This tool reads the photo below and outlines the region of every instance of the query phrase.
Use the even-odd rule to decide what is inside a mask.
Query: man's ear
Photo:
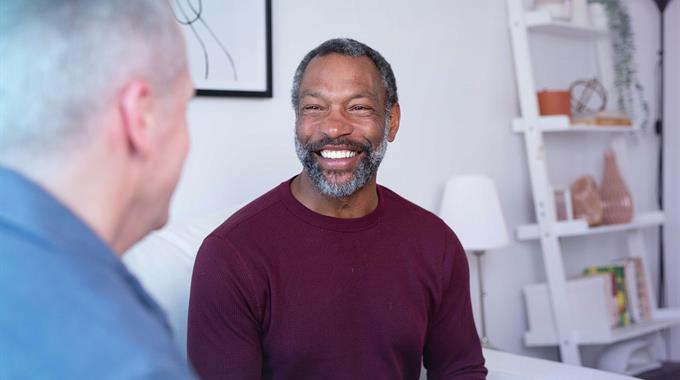
[[[153,125],[151,88],[145,81],[137,80],[129,83],[121,90],[119,97],[119,109],[122,122],[123,134],[127,141],[131,153],[145,155],[151,150],[151,134]]]
[[[389,124],[388,141],[393,142],[399,129],[400,123],[400,107],[399,103],[392,106],[391,115]]]

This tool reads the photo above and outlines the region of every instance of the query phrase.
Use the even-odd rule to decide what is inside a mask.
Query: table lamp
[[[476,256],[481,326],[481,342],[484,347],[491,348],[486,329],[484,298],[486,294],[483,283],[481,258],[487,250],[499,248],[507,245],[509,240],[497,192],[494,183],[488,176],[480,175],[470,175],[453,177],[447,181],[440,210],[439,215],[456,234],[465,250]]]

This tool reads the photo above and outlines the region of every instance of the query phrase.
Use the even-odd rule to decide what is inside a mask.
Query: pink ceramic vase
[[[574,219],[586,219],[589,226],[595,226],[603,223],[603,207],[599,191],[595,180],[592,176],[586,175],[578,178],[571,187],[573,213]]]
[[[613,150],[608,149],[604,155],[604,173],[601,191],[601,197],[603,205],[603,213],[602,218],[604,224],[616,224],[627,223],[631,221],[633,214],[633,204],[631,195],[619,171]]]

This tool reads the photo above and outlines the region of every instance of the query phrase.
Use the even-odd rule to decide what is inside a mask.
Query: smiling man
[[[206,238],[198,254],[193,275],[189,313],[188,355],[201,378],[276,379],[418,379],[423,361],[430,379],[483,379],[486,371],[470,307],[467,261],[456,236],[439,218],[375,182],[378,168],[399,128],[400,115],[395,78],[390,66],[378,52],[354,40],[336,39],[327,41],[307,54],[299,65],[294,78],[292,101],[296,116],[295,148],[304,170],[240,210]]]

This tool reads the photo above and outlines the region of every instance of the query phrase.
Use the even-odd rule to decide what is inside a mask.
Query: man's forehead
[[[301,87],[300,96],[318,94],[317,86],[333,87],[349,83],[368,85],[370,87],[361,92],[368,95],[372,90],[379,94],[384,96],[385,89],[378,69],[371,59],[366,56],[348,56],[335,53],[332,53],[327,55],[314,57],[309,63],[301,79]]]
[[[354,92],[349,94],[350,101],[352,99],[366,98],[377,102],[381,101],[379,94],[374,93],[366,91],[360,92]],[[303,89],[300,93],[300,98],[310,97],[311,98],[317,98],[321,99],[327,97],[327,94],[323,92],[313,90],[309,90]]]
[[[317,56],[312,59],[307,66],[305,73],[306,74],[311,70],[337,70],[341,69],[359,71],[374,74],[379,78],[380,76],[378,68],[375,64],[369,57],[364,55],[360,56],[352,56],[335,53],[332,53],[321,56]]]

